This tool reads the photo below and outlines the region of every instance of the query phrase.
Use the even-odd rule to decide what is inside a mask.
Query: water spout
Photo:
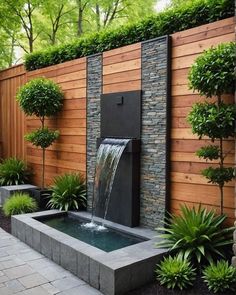
[[[121,139],[106,138],[102,142],[98,150],[97,155],[95,175],[94,182],[94,190],[92,204],[92,218],[91,222],[94,223],[94,217],[98,203],[101,202],[100,197],[104,196],[103,200],[105,200],[104,207],[104,214],[102,226],[104,227],[104,221],[106,220],[109,207],[111,193],[114,180],[118,165],[121,157],[130,139]]]

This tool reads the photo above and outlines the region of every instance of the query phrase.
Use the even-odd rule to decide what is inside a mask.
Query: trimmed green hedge
[[[176,8],[172,8],[134,24],[123,26],[115,30],[105,30],[98,33],[91,34],[79,39],[72,43],[50,48],[44,51],[32,53],[26,56],[25,61],[26,70],[30,71],[57,64],[67,61],[97,53],[146,40],[170,34],[229,17],[234,16],[234,1],[230,0],[200,0],[190,5],[186,5]]]

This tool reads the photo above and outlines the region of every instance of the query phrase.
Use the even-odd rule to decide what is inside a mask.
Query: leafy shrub
[[[37,204],[35,200],[33,199],[26,193],[16,192],[18,193],[13,194],[10,198],[6,200],[3,206],[3,210],[5,215],[8,216],[19,214],[28,213],[33,212],[37,210]]]
[[[25,61],[25,68],[30,71],[71,60],[81,57],[112,49],[142,41],[174,33],[178,31],[184,30],[222,19],[229,17],[234,15],[234,4],[232,0],[200,0],[190,4],[183,3],[185,4],[176,8],[171,8],[165,11],[136,23],[121,27],[115,30],[108,30],[95,33],[80,39],[70,44],[66,44],[51,48],[45,51],[38,52],[27,55]]]
[[[161,261],[161,262],[156,270],[157,275],[157,279],[159,280],[161,285],[165,285],[168,289],[172,289],[177,288],[181,290],[188,288],[190,286],[192,286],[194,281],[196,277],[195,269],[193,268],[188,259],[184,259],[179,256],[172,257],[170,256]]]
[[[189,114],[188,119],[192,127],[192,132],[198,135],[200,139],[204,136],[207,136],[213,141],[218,138],[222,138],[222,137],[226,138],[234,136],[235,132],[236,107],[233,105],[221,103],[219,106],[214,103],[204,102],[206,103],[197,103],[193,105],[192,109]]]
[[[34,131],[29,134],[25,135],[26,140],[27,140],[33,144],[33,145],[38,146],[42,148],[46,148],[50,146],[59,136],[59,131],[51,131],[46,127],[42,128],[40,128],[35,131]]]
[[[207,209],[200,206],[197,209],[193,208],[189,208],[186,206],[181,206],[181,216],[170,215],[165,222],[165,228],[159,228],[158,231],[164,231],[165,233],[158,236],[163,239],[163,240],[156,244],[158,248],[167,248],[171,251],[174,251],[185,258],[195,258],[199,264],[205,259],[212,263],[214,255],[224,257],[225,245],[232,245],[232,236],[233,228],[222,228],[222,225],[226,218],[226,215],[217,216],[213,210],[207,211]]]
[[[190,82],[190,89],[197,90],[200,94],[207,97],[218,96],[224,93],[233,93],[235,85],[235,74],[234,69],[236,65],[236,45],[233,41],[229,43],[221,44],[214,48],[207,50],[204,54],[199,56],[194,63],[191,68],[188,78]]]
[[[208,167],[202,171],[202,175],[206,177],[209,181],[207,182],[211,183],[216,184],[222,187],[228,182],[232,180],[235,176],[235,169],[232,167],[218,167],[214,168],[212,167]]]
[[[17,94],[17,100],[19,101],[20,107],[24,110],[25,114],[29,116],[34,115],[40,118],[52,116],[61,110],[63,101],[63,94],[59,86],[52,81],[48,79],[44,78],[36,78],[23,85],[19,90]]]
[[[212,291],[215,293],[219,292],[224,292],[228,290],[230,290],[234,291],[236,287],[236,268],[233,268],[235,267],[229,265],[227,261],[221,260],[222,261],[217,261],[217,263],[215,264],[211,263],[208,267],[207,266],[203,272],[203,278],[207,285],[210,291]]]
[[[16,158],[9,158],[5,160],[0,164],[0,184],[1,186],[8,185],[16,185],[23,184],[28,181],[29,172],[25,163],[25,162]]]
[[[215,146],[214,151],[207,146],[201,148],[197,153],[201,157],[207,160],[219,159],[219,164],[217,168],[210,167],[202,171],[202,175],[206,177],[210,182],[218,185],[220,196],[220,206],[221,214],[223,214],[224,204],[224,187],[225,183],[231,181],[235,176],[234,167],[225,167],[225,159],[229,151],[225,151],[223,140],[235,136],[236,107],[235,104],[225,104],[222,97],[223,94],[234,94],[236,71],[235,73],[236,59],[236,44],[232,42],[231,43],[221,44],[204,52],[201,56],[198,57],[192,66],[189,75],[190,88],[199,92],[199,94],[208,97],[216,96],[217,100],[212,103],[205,102],[201,103],[196,103],[188,116],[188,120],[192,127],[192,132],[198,135],[200,140],[204,136],[209,137],[213,143],[217,139],[219,140],[218,153]]]
[[[38,117],[41,123],[41,128],[26,135],[26,139],[36,146],[42,148],[42,188],[44,188],[45,172],[45,149],[51,145],[59,136],[59,131],[50,131],[45,125],[45,117],[49,117],[54,115],[62,109],[63,103],[63,93],[58,85],[52,81],[48,79],[44,78],[37,78],[30,81],[20,88],[17,94],[17,99],[21,107],[27,116],[34,115]]]
[[[59,176],[57,176],[54,181],[54,185],[52,187],[52,194],[51,198],[48,203],[49,207],[68,211],[69,209],[74,210],[72,209],[77,209],[84,207],[86,203],[86,195],[85,182],[83,177],[79,174],[68,174],[70,173]]]

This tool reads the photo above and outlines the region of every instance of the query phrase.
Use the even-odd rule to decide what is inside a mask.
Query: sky
[[[156,5],[157,6],[155,6],[157,11],[162,11],[166,6],[170,4],[171,0],[159,0]]]

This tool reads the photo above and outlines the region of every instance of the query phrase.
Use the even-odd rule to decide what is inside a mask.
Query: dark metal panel
[[[101,137],[134,138],[140,139],[141,129],[141,90],[139,91],[133,91],[105,94],[101,94]]]

